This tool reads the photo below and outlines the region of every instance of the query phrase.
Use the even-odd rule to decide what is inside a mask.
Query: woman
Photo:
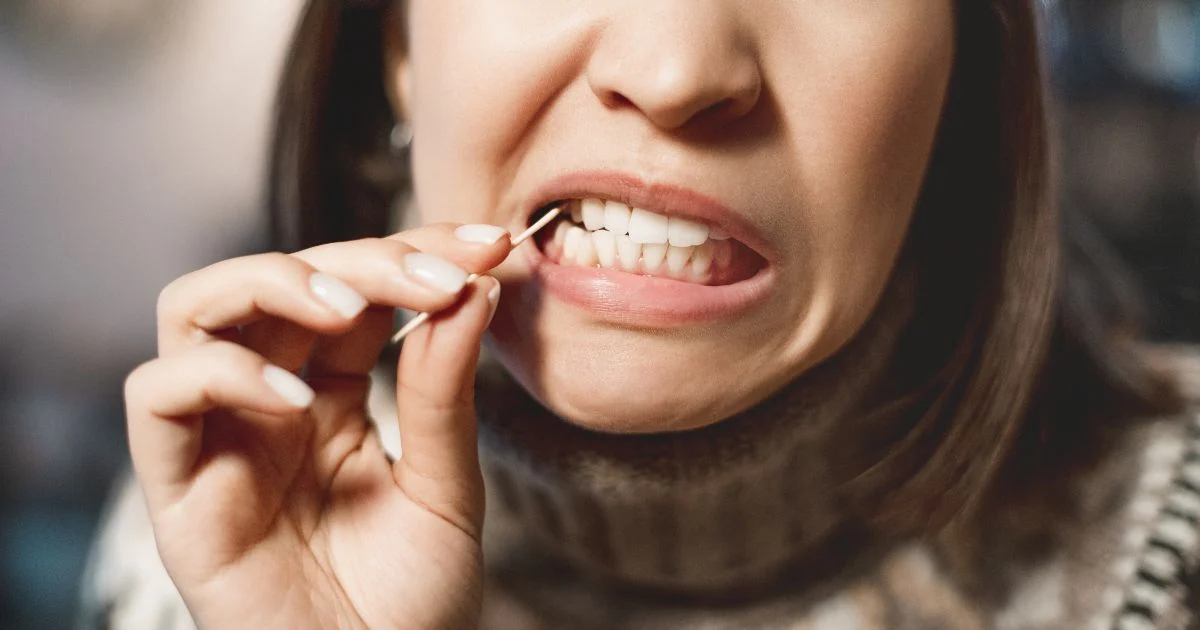
[[[1033,7],[1026,0],[850,2],[592,2],[419,0],[388,7],[317,0],[308,6],[285,77],[275,153],[274,211],[282,253],[235,259],[186,276],[165,289],[160,304],[160,357],[135,371],[127,385],[131,450],[163,562],[200,627],[539,628],[1183,628],[1189,620],[1183,578],[1195,565],[1199,495],[1193,473],[1183,355],[1136,348],[1104,284],[1102,257],[1063,266],[1052,205]],[[440,314],[406,340],[394,371],[400,451],[389,460],[365,410],[371,373],[387,342],[395,307]],[[425,226],[389,235],[389,204],[408,184],[389,144],[406,146],[410,125],[412,204]],[[566,216],[514,252],[510,237],[553,206]],[[490,359],[477,362],[486,327]]]

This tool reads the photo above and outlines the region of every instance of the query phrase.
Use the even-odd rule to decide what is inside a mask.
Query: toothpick
[[[561,206],[552,209],[526,230],[512,240],[512,249],[515,249],[554,220],[562,211]],[[431,318],[432,313],[423,312],[418,314],[396,333],[391,339],[391,344],[396,344]],[[472,284],[481,276],[477,274],[470,274],[466,280],[466,284]]]

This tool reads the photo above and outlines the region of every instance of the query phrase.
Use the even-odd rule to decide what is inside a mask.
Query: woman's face
[[[408,55],[392,55],[392,78],[413,128],[416,205],[425,221],[487,222],[522,231],[540,208],[557,201],[583,215],[551,227],[517,251],[495,273],[505,292],[491,330],[495,352],[526,388],[557,413],[583,427],[616,432],[670,431],[705,426],[748,408],[840,349],[863,326],[884,290],[907,230],[933,145],[953,64],[954,12],[951,0],[652,0],[408,0]]]

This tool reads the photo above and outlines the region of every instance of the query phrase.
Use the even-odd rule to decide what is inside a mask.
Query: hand
[[[435,225],[389,237],[326,245],[292,255],[266,254],[229,260],[180,278],[165,289],[159,303],[159,357],[135,370],[126,383],[129,438],[134,465],[146,498],[161,556],[200,628],[472,628],[478,620],[482,585],[480,537],[484,510],[482,481],[477,456],[473,382],[481,337],[493,312],[500,285],[487,275],[462,289],[465,271],[483,273],[502,262],[512,247],[506,232],[493,243],[456,239],[454,225]],[[390,464],[365,412],[370,373],[390,336],[394,307],[423,311],[446,309],[407,339],[399,361],[396,396],[404,455]],[[458,232],[478,236],[483,227]]]

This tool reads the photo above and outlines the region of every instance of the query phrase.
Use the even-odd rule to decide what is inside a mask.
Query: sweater
[[[897,630],[1188,630],[1193,622],[1189,581],[1200,559],[1200,403],[1182,417],[1160,418],[1133,428],[1120,448],[1076,481],[1069,494],[1079,517],[1068,538],[1046,542],[1001,517],[974,549],[986,563],[959,562],[954,546],[939,538],[882,540],[866,535],[843,517],[823,452],[832,428],[847,426],[864,389],[886,364],[886,355],[864,351],[850,376],[833,362],[747,413],[705,429],[672,436],[604,436],[577,429],[551,416],[500,371],[485,367],[480,373],[481,446],[488,494],[485,551],[488,572],[481,629],[488,630],[598,629]],[[194,628],[157,555],[148,518],[134,481],[125,480],[97,540],[85,580],[82,626],[120,630]],[[1189,400],[1200,401],[1200,352],[1181,348],[1167,353]],[[373,389],[371,404],[390,452],[400,452],[384,377]],[[859,341],[860,348],[878,348],[890,331]],[[835,391],[820,383],[837,377]]]

